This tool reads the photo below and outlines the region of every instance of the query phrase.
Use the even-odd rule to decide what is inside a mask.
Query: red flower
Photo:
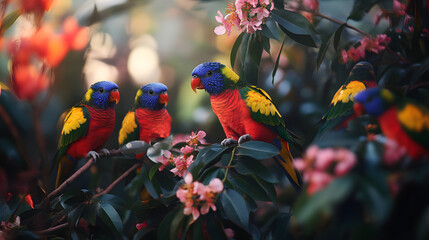
[[[22,11],[26,13],[31,12],[41,12],[48,11],[51,5],[53,0],[20,0],[20,4],[21,10]]]
[[[138,230],[139,231],[146,228],[147,226],[147,225],[146,221],[141,222],[143,223],[138,223],[137,222],[136,227]]]
[[[42,73],[35,66],[31,65],[19,64],[13,63],[12,68],[11,81],[12,79],[12,87],[14,91],[18,98],[26,100],[30,100],[34,99],[37,95],[48,87],[49,82],[47,77]]]
[[[33,201],[30,194],[27,194],[24,199],[27,204],[32,208],[34,209],[33,202]]]

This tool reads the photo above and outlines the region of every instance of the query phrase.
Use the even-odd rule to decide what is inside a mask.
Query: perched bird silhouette
[[[271,143],[279,149],[281,153],[274,157],[285,171],[292,185],[297,189],[301,189],[302,181],[300,174],[293,166],[293,160],[289,148],[289,143],[296,143],[294,136],[286,129],[284,121],[282,117],[274,105],[269,95],[263,90],[255,86],[249,85],[237,75],[234,71],[222,64],[217,62],[207,62],[199,65],[193,70],[191,84],[192,88],[196,93],[196,89],[203,89],[210,94],[210,99],[213,110],[217,116],[222,126],[227,138],[222,141],[223,146],[238,142],[239,144],[247,140],[256,140]]]
[[[413,100],[405,98],[400,98],[387,89],[373,88],[361,92],[355,96],[355,100],[354,109],[357,114],[361,114],[365,112],[377,118],[379,124],[383,134],[388,138],[394,140],[406,149],[409,155],[414,159],[419,159],[425,157],[429,157],[429,109]]]
[[[127,113],[122,122],[122,126],[119,133],[118,141],[120,146],[134,140],[142,140],[148,143],[152,140],[158,138],[167,138],[170,134],[172,119],[165,107],[169,100],[168,89],[163,83],[151,83],[141,87],[137,92],[135,99],[134,107]]]
[[[373,67],[370,63],[361,61],[354,66],[344,84],[336,92],[329,106],[328,110],[322,118],[322,124],[317,133],[315,139],[322,137],[326,133],[333,129],[345,128],[350,120],[355,118],[356,116],[353,111],[353,106],[354,96],[358,93],[368,88],[376,87],[377,85],[376,78]]]
[[[118,87],[115,83],[108,81],[102,81],[91,85],[81,101],[70,109],[65,117],[58,146],[58,150],[56,156],[58,163],[58,169],[56,181],[56,188],[61,184],[76,166],[79,159],[89,156],[99,158],[95,151],[100,150],[114,130],[115,122],[115,106],[118,102],[120,98]]]

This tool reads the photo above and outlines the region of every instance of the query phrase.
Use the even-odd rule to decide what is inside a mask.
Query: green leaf
[[[198,176],[201,170],[205,168],[206,166],[215,164],[215,163],[221,159],[221,156],[228,148],[219,144],[214,144],[212,145],[207,147],[201,150],[197,156],[197,157],[193,163],[189,166],[188,171],[188,172],[192,173],[193,176]]]
[[[236,155],[242,155],[251,157],[259,160],[266,159],[270,158],[279,154],[279,150],[273,145],[272,144],[260,141],[250,141],[242,144],[237,147],[237,150]]]
[[[149,172],[150,168],[148,165],[144,164],[143,166],[142,164],[141,173],[140,173],[142,180],[143,178],[143,183],[145,187],[151,196],[156,199],[159,199],[159,193],[160,191],[155,178],[152,182],[149,178]]]
[[[316,67],[317,71],[318,71],[321,64],[328,49],[331,44],[332,40],[333,40],[332,36],[326,41],[322,41],[321,48],[320,46],[319,50],[316,63]]]
[[[305,224],[309,229],[309,230],[315,227],[320,218],[323,214],[331,214],[334,207],[342,201],[346,199],[353,188],[355,182],[355,178],[349,174],[348,176],[340,178],[334,180],[324,189],[317,192],[310,196],[306,195],[301,195],[295,205],[295,218],[298,224]]]
[[[255,200],[262,201],[270,201],[270,197],[265,193],[264,189],[261,188],[255,180],[250,177],[237,175],[235,174],[231,174],[228,176],[228,180],[234,188],[246,194]]]
[[[283,41],[278,55],[273,69],[272,76],[272,84],[274,84],[274,78],[278,68],[279,64],[280,57],[282,52],[282,50],[285,44],[286,40],[286,35]]]
[[[251,175],[253,174],[263,179],[268,182],[273,183],[278,183],[278,179],[272,175],[270,171],[260,162],[257,160],[253,158],[244,157],[240,157],[237,162],[235,168],[237,172],[243,175]]]
[[[170,149],[172,144],[173,137],[171,134],[170,136],[158,142],[157,142],[147,149],[147,157],[152,161],[156,163],[158,163],[156,160],[156,159],[164,154],[164,151]]]
[[[100,213],[99,215],[102,220],[107,226],[114,227],[114,229],[117,233],[122,234],[122,228],[123,224],[120,216],[116,210],[114,209],[112,205],[106,202],[101,202],[100,205]]]
[[[234,68],[235,63],[238,50],[241,44],[243,37],[245,33],[243,31],[237,38],[232,48],[230,56],[231,67]]]
[[[173,220],[177,214],[183,214],[179,211],[183,211],[183,208],[181,207],[176,207],[176,208],[166,215],[159,225],[157,232],[157,239],[169,239],[170,231],[171,224]]]
[[[221,193],[220,197],[223,208],[228,219],[245,229],[248,229],[249,223],[249,211],[243,198],[240,194],[235,191],[231,189],[226,189]]]
[[[248,50],[250,56],[254,63],[259,66],[261,59],[263,50],[262,41],[258,36],[256,33],[249,43]]]
[[[162,164],[163,163],[158,163],[153,166],[151,168],[149,172],[149,178],[151,181],[153,177],[158,170],[160,166],[161,168]]]
[[[20,11],[18,10],[11,12],[5,16],[1,23],[0,32],[2,32],[2,33],[11,27],[14,23],[19,17],[20,15]]]
[[[213,213],[210,210],[209,214],[205,215],[202,216],[202,220],[206,222],[207,229],[211,239],[222,240],[227,240],[227,239],[222,223],[218,217]]]
[[[267,53],[271,55],[270,50],[270,39],[264,36],[262,36],[262,42],[263,48]]]
[[[297,42],[307,46],[313,47],[317,47],[316,43],[321,41],[316,37],[316,33],[312,25],[305,17],[300,14],[296,12],[285,10],[277,10],[273,10],[271,15],[274,20],[280,25],[282,30],[291,38]]]
[[[79,205],[79,206],[75,208],[71,211],[69,212],[67,216],[69,223],[71,223],[72,228],[76,227],[78,223],[80,218],[81,218],[82,213],[85,206],[83,205]]]
[[[123,155],[131,158],[135,158],[137,154],[145,154],[150,146],[151,145],[143,141],[138,140],[134,141],[131,141],[124,145],[119,149],[120,151]]]
[[[354,4],[351,12],[349,15],[348,19],[350,19],[358,21],[362,19],[365,13],[366,13],[377,3],[381,1],[379,0],[354,0]]]
[[[281,41],[279,39],[279,36],[280,38],[278,28],[275,22],[275,21],[270,18],[268,18],[264,25],[263,23],[261,27],[262,28],[260,32],[266,37],[270,39],[276,39],[277,41]]]
[[[180,210],[174,217],[171,222],[170,224],[169,239],[173,240],[178,239],[178,233],[184,229],[183,227],[183,223],[184,225],[186,218],[189,216],[184,215]]]
[[[265,181],[262,179],[254,175],[252,177],[255,179],[259,186],[263,187],[262,188],[265,192],[270,198],[273,203],[277,203],[277,194],[273,184]]]
[[[287,233],[288,233],[289,220],[290,220],[291,215],[287,213],[279,213],[276,217],[270,229],[272,229],[272,239],[288,239]]]
[[[90,225],[95,226],[96,224],[96,219],[98,210],[99,212],[100,204],[97,202],[90,204],[86,206],[83,213],[83,217]]]
[[[334,36],[334,40],[333,44],[335,51],[339,52],[338,51],[338,47],[341,37],[342,32],[346,26],[348,24],[346,23],[345,23],[341,25],[340,26],[335,32]]]

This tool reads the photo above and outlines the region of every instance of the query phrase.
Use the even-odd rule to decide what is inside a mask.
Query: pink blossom
[[[137,222],[136,227],[138,230],[139,231],[146,228],[147,226],[147,225],[146,221],[141,222],[143,223],[138,223]]]
[[[324,188],[333,180],[333,176],[325,172],[321,171],[313,171],[310,177],[309,184],[307,191],[307,193],[311,195],[318,191],[319,191]]]
[[[234,231],[230,228],[225,228],[224,231],[227,238],[228,239],[233,239],[235,234],[234,235]]]
[[[214,31],[217,35],[221,35],[225,33],[229,35],[233,26],[235,26],[244,32],[251,33],[251,34],[257,31],[262,29],[261,26],[262,24],[269,15],[271,10],[275,7],[271,0],[236,0],[234,4],[229,4],[226,11],[227,15],[224,17],[219,10],[218,12],[218,16],[215,17],[217,22],[218,22],[222,25],[216,27]]]
[[[353,168],[357,161],[355,154],[346,149],[338,149],[336,153],[337,157],[336,157],[338,162],[336,166],[335,167],[335,172],[336,176],[341,176],[345,175]]]
[[[330,148],[325,148],[327,149],[323,149],[319,150],[318,154],[315,161],[315,168],[319,170],[325,170],[336,160],[335,157],[335,152],[334,150]]]
[[[264,7],[260,7],[258,8],[254,8],[251,10],[251,14],[257,15],[256,16],[257,20],[262,22],[262,20],[268,17],[270,12],[265,8]]]
[[[342,53],[343,64],[347,63],[349,59],[348,56],[348,54],[346,50],[343,50]]]
[[[180,156],[180,157],[173,158],[174,164],[175,164],[175,168],[171,169],[170,171],[176,175],[180,177],[183,177],[188,168],[191,164],[192,164],[194,155],[190,155],[189,157]]]
[[[303,159],[299,158],[298,158],[294,160],[294,165],[297,170],[302,171],[306,168],[307,164],[306,163]]]
[[[405,9],[406,9],[405,5],[401,3],[401,2],[397,0],[393,0],[393,9],[395,13],[395,14],[400,15],[405,15]]]
[[[217,207],[213,204],[218,195],[223,189],[223,185],[221,181],[216,178],[211,180],[210,184],[207,186],[197,181],[193,182],[192,174],[187,173],[185,177],[185,183],[177,190],[176,195],[179,199],[185,205],[183,213],[186,215],[192,214],[195,221],[201,214],[207,214],[211,208],[215,212]]]
[[[221,23],[221,25],[217,26],[214,30],[214,32],[218,35],[223,35],[226,31],[228,36],[229,36],[232,30],[232,24],[225,19],[220,11],[218,11],[219,16],[215,16],[215,18],[217,22]]]
[[[304,0],[302,1],[303,5],[303,6],[312,11],[318,11],[319,7],[319,3],[318,0]]]
[[[395,141],[387,138],[384,144],[384,148],[383,161],[388,165],[394,165],[407,154],[406,149]]]
[[[156,160],[157,162],[162,163],[158,170],[161,171],[163,171],[167,165],[173,162],[173,157],[170,151],[166,150],[165,151],[163,156],[159,156]]]
[[[223,191],[223,186],[224,188],[222,181],[220,179],[216,178],[215,178],[211,180],[209,184],[209,187],[212,192],[219,193]]]
[[[194,150],[195,149],[189,146],[184,146],[186,147],[182,147],[180,150],[184,155],[192,153]]]
[[[195,147],[200,144],[201,144],[201,142],[206,135],[207,134],[203,131],[198,131],[198,132],[196,135],[195,132],[191,132],[191,134],[187,140],[186,139],[186,143],[190,146],[194,146]]]
[[[251,20],[245,19],[241,22],[242,28],[242,30],[247,32],[251,34],[257,32],[255,31],[260,30],[262,29],[261,24],[262,26],[262,21],[260,20]]]

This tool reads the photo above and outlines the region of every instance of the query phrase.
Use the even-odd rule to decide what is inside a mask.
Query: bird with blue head
[[[300,174],[293,166],[293,159],[289,149],[289,143],[297,143],[293,134],[286,129],[283,118],[274,105],[270,96],[262,89],[252,85],[248,84],[242,79],[230,68],[218,62],[209,62],[198,65],[192,72],[192,77],[191,86],[195,93],[197,89],[204,89],[210,96],[210,101],[214,112],[217,116],[222,126],[226,136],[226,139],[222,141],[222,145],[240,144],[245,141],[252,140],[268,142],[274,144],[281,153],[274,157],[284,170],[292,185],[297,189],[301,189],[302,182]]]
[[[89,88],[81,101],[70,109],[65,117],[57,150],[56,159],[58,166],[56,185],[58,187],[72,171],[76,167],[78,159],[91,156],[98,159],[98,154],[95,152],[102,148],[114,130],[115,124],[115,106],[120,100],[119,88],[114,82],[108,81],[101,81],[93,84]]]
[[[126,115],[123,120],[119,135],[118,142],[120,146],[134,140],[141,140],[150,143],[151,140],[158,138],[167,138],[170,134],[172,119],[166,108],[169,100],[168,89],[163,83],[150,83],[141,87],[137,92],[135,98],[134,105]]]
[[[400,97],[396,95],[388,89],[372,88],[357,94],[354,99],[354,111],[359,115],[366,113],[376,118],[380,126],[382,132],[386,137],[395,141],[406,149],[413,160],[429,157],[429,109],[412,99]]]

